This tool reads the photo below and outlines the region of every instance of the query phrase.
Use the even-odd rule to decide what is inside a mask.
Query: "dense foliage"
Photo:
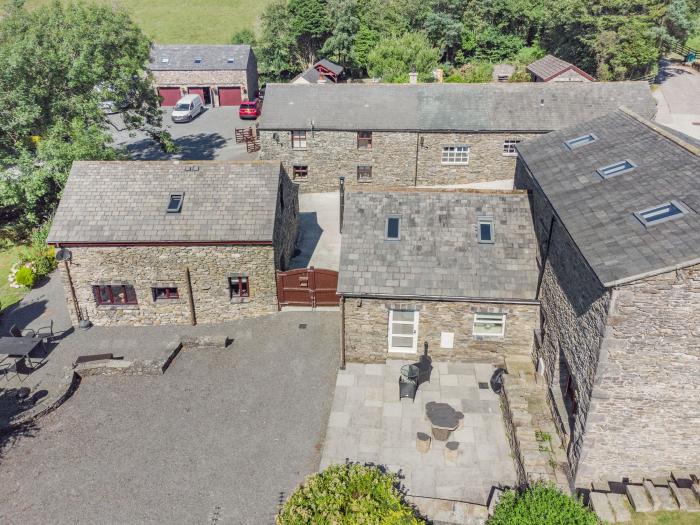
[[[401,492],[397,489],[398,481],[395,475],[384,473],[378,467],[356,464],[332,465],[320,473],[312,475],[293,493],[284,505],[276,519],[278,525],[424,525],[423,520],[415,517],[413,509],[404,501]]]
[[[520,493],[510,490],[503,493],[495,509],[492,517],[488,520],[487,525],[598,525],[600,521],[596,514],[585,506],[579,501],[563,493],[555,486],[539,483]]]
[[[694,14],[698,12],[698,0],[275,0],[262,16],[262,28],[256,50],[262,75],[268,81],[289,79],[322,57],[337,61],[357,76],[371,75],[392,82],[403,82],[412,68],[423,76],[440,64],[449,71],[472,62],[508,62],[525,64],[549,52],[572,62],[602,80],[635,79],[652,71],[661,51],[677,43],[684,43],[694,28]],[[249,44],[254,40],[254,35],[248,35]]]
[[[4,16],[0,21],[0,222],[3,236],[24,235],[27,230],[47,220],[54,210],[73,160],[108,160],[117,158],[119,153],[112,147],[106,106],[120,112],[127,129],[144,129],[167,149],[172,143],[169,136],[161,130],[161,114],[151,77],[145,69],[150,53],[150,42],[124,12],[100,5],[56,2],[32,11],[24,10],[21,1],[7,3]]]

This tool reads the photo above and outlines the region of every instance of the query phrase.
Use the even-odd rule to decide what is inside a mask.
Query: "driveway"
[[[164,108],[163,123],[181,149],[179,153],[171,156],[163,153],[154,141],[144,133],[129,133],[123,129],[123,123],[119,114],[109,117],[114,126],[113,135],[116,147],[125,147],[133,160],[162,160],[172,158],[191,160],[249,160],[257,158],[257,153],[249,154],[246,150],[245,144],[236,144],[233,129],[254,126],[256,121],[238,119],[238,107],[208,108],[191,122],[174,124],[170,117],[172,108]]]
[[[0,522],[6,524],[76,523],[271,524],[278,506],[305,476],[317,470],[335,381],[338,353],[339,318],[337,313],[286,312],[239,323],[234,342],[227,349],[204,349],[181,352],[164,376],[133,376],[91,377],[84,379],[74,396],[57,410],[39,419],[34,433],[7,445],[0,460],[0,484],[3,488]]]
[[[657,114],[655,120],[660,123],[686,134],[696,139],[700,139],[700,78],[700,72],[693,69],[663,59],[660,65],[659,84],[652,89],[658,105]]]

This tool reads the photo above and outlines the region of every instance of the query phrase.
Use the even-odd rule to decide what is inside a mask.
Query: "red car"
[[[261,111],[262,105],[260,99],[256,99],[251,101],[245,101],[241,102],[239,109],[239,118],[244,119],[252,118],[253,119],[257,119],[261,115]]]

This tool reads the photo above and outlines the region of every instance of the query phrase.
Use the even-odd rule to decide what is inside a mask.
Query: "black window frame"
[[[292,170],[292,180],[308,180],[308,171],[309,173],[308,165],[293,165]],[[303,171],[303,175],[301,174]]]
[[[385,240],[395,242],[400,241],[401,237],[401,217],[398,215],[388,215],[386,220],[385,227]],[[396,236],[389,236],[390,225],[390,221],[394,221],[392,220],[397,220],[396,228],[396,232],[397,232]]]
[[[176,193],[171,193],[169,197],[168,204],[166,210],[167,213],[180,213],[184,199],[184,192],[178,192]],[[175,201],[175,205],[173,207],[173,201]]]

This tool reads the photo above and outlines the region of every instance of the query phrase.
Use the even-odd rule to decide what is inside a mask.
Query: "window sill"
[[[467,166],[470,164],[467,162],[461,163],[445,162],[441,162],[441,165],[446,166]]]
[[[413,355],[417,354],[417,350],[413,350],[413,349],[409,350],[399,349],[395,349],[389,348],[387,353],[394,354],[409,354]]]
[[[305,147],[292,147],[291,149],[294,151],[305,151],[308,149]]]
[[[367,179],[363,180],[358,179],[358,181],[357,182],[361,184],[367,184],[372,182],[372,180],[371,179]]]
[[[475,334],[472,336],[474,340],[500,341],[506,340],[504,335],[477,335]]]
[[[139,310],[139,304],[124,304],[120,305],[114,304],[116,305],[101,304],[103,305],[97,305],[97,311],[124,310]]]
[[[295,178],[293,179],[292,179],[294,183],[304,183],[308,181],[308,179],[306,178]]]
[[[182,298],[160,298],[162,299],[157,299],[152,302],[156,305],[175,304],[177,304],[184,303],[186,301]]]

